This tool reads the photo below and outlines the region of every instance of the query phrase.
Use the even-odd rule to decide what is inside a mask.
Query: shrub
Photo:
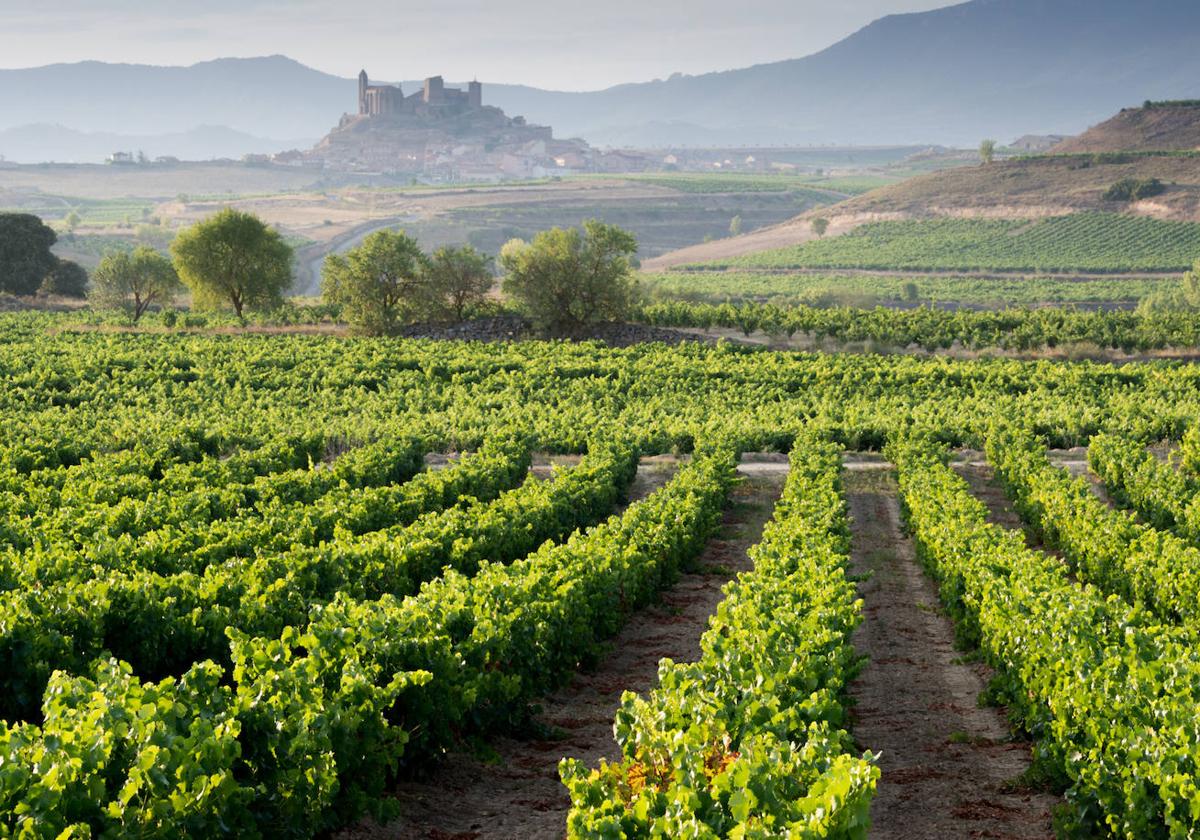
[[[1128,202],[1141,200],[1162,194],[1167,188],[1158,178],[1142,179],[1125,178],[1115,183],[1106,191],[1103,197],[1106,201]]]

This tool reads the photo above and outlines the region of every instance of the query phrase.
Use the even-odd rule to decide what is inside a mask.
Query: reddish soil
[[[663,594],[660,602],[633,615],[594,671],[579,674],[569,686],[542,700],[538,720],[549,734],[543,739],[496,738],[490,744],[493,754],[488,757],[452,753],[424,779],[403,782],[395,792],[403,817],[383,827],[368,821],[338,835],[346,840],[364,838],[401,838],[408,840],[558,840],[563,837],[569,800],[557,774],[561,757],[575,757],[594,767],[601,758],[620,759],[611,728],[623,691],[645,692],[656,686],[658,662],[664,657],[687,662],[699,656],[699,639],[722,596],[722,587],[736,574],[749,568],[746,550],[756,543],[781,491],[786,471],[786,458],[747,457],[742,482],[736,487],[720,533],[709,543],[692,572],[683,574],[675,585]],[[644,461],[630,497],[638,498],[663,485],[678,463],[668,457]]]
[[[852,572],[866,578],[859,584],[866,618],[853,638],[857,650],[871,659],[852,687],[854,735],[862,748],[879,752],[882,776],[872,810],[872,838],[914,840],[975,837],[1024,839],[1052,837],[1051,810],[1059,799],[1011,785],[1030,766],[1030,746],[1012,735],[1002,710],[980,707],[978,700],[991,674],[979,663],[967,664],[954,646],[953,623],[939,611],[936,586],[918,564],[911,541],[903,534],[893,468],[874,459],[863,462],[852,456],[844,477],[852,520]]]

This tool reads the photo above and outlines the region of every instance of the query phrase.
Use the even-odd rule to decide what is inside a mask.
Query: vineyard
[[[1180,272],[1191,268],[1200,250],[1200,224],[1094,212],[1036,220],[970,219],[947,218],[926,220],[874,222],[862,226],[845,235],[694,267],[704,268],[773,269],[870,269],[910,271],[1002,271],[1041,274],[1076,272],[1105,273],[1142,272]]]
[[[1191,312],[1178,312],[1144,315],[1128,311],[1086,311],[1066,309],[1009,309],[989,311],[948,310],[929,307],[909,309],[791,306],[771,304],[712,304],[675,301],[645,305],[636,314],[638,321],[655,326],[707,331],[718,327],[748,336],[759,332],[780,343],[803,335],[819,349],[827,339],[835,348],[857,342],[869,343],[878,349],[916,349],[931,352],[954,349],[1027,352],[1063,347],[1082,347],[1128,353],[1164,350],[1193,348],[1200,345],[1200,323]]]
[[[1195,636],[1200,609],[1200,371],[1178,363],[1101,364],[766,352],[724,343],[606,347],[597,343],[384,341],[311,336],[72,331],[50,315],[0,315],[0,663],[0,838],[386,836],[397,819],[413,819],[399,787],[526,742],[557,793],[512,797],[554,828],[490,834],[482,813],[474,837],[866,837],[871,824],[896,836],[1048,836],[1191,837],[1200,823],[1200,667]],[[629,691],[603,713],[604,742],[583,747],[538,716],[590,672]],[[745,482],[766,463],[783,472],[744,561],[712,550],[746,511]],[[613,670],[630,628],[692,634],[682,656],[663,659],[652,676]],[[695,576],[721,577],[718,605],[698,625],[657,605]],[[940,645],[947,676],[921,703],[880,710],[876,699],[920,681],[917,659]],[[893,604],[880,593],[900,576],[916,587],[929,574],[936,604]],[[1092,480],[1070,478],[1051,450],[1089,445]],[[905,608],[921,631],[880,640],[880,623]],[[460,812],[472,801],[462,775],[443,795]],[[959,452],[974,451],[987,469],[964,475]],[[954,680],[969,688],[967,701],[943,695]],[[672,464],[654,483],[646,478],[655,458]],[[456,836],[433,820],[417,836]],[[964,772],[936,772],[944,755]],[[1150,443],[1174,441],[1168,460]]]
[[[991,307],[1077,304],[1093,306],[1131,306],[1143,298],[1178,285],[1175,278],[1090,277],[1081,279],[1047,278],[993,278],[916,275],[907,276],[823,273],[772,273],[745,271],[676,271],[641,275],[647,289],[662,296],[723,302],[727,300],[797,302],[815,305],[842,304],[846,305],[915,303],[952,304]]]

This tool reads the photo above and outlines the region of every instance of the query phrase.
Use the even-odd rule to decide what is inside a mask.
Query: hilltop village
[[[407,95],[399,84],[372,84],[365,70],[359,76],[357,113],[344,115],[335,129],[304,157],[306,162],[331,170],[399,174],[441,181],[479,181],[533,177],[589,171],[608,171],[603,158],[609,157],[578,139],[556,140],[551,127],[529,124],[522,116],[509,117],[501,109],[483,104],[483,85],[475,80],[464,90],[447,87],[440,76],[427,78],[421,88]],[[613,167],[626,167],[626,162],[612,160]]]

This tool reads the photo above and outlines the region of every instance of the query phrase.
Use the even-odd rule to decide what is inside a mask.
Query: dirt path
[[[853,638],[857,650],[871,659],[850,690],[855,701],[853,731],[861,747],[881,752],[882,777],[872,811],[872,838],[915,840],[976,837],[997,838],[1052,838],[1050,810],[1058,800],[1048,795],[1013,789],[1010,783],[1030,766],[1030,746],[1013,738],[1002,711],[977,705],[990,673],[980,664],[964,664],[954,645],[953,624],[939,611],[936,587],[917,562],[911,541],[902,533],[895,475],[889,465],[871,461],[846,471],[845,480],[852,521],[852,572],[870,577],[859,585],[865,604],[865,620]]]
[[[665,657],[687,662],[699,656],[699,639],[723,595],[721,589],[735,574],[750,567],[745,551],[758,540],[786,478],[786,458],[749,456],[740,472],[744,480],[735,488],[720,532],[706,547],[694,572],[683,575],[658,603],[633,615],[596,669],[578,676],[569,686],[544,699],[538,720],[558,736],[542,740],[497,739],[490,744],[495,753],[490,761],[454,753],[425,780],[404,782],[396,792],[404,817],[384,827],[365,823],[340,835],[344,838],[402,838],[406,840],[558,840],[563,837],[569,801],[558,777],[558,761],[568,755],[595,766],[601,758],[619,759],[611,727],[623,691],[645,692],[656,686],[658,662]],[[644,463],[632,495],[643,496],[662,484],[675,467],[666,458]]]

